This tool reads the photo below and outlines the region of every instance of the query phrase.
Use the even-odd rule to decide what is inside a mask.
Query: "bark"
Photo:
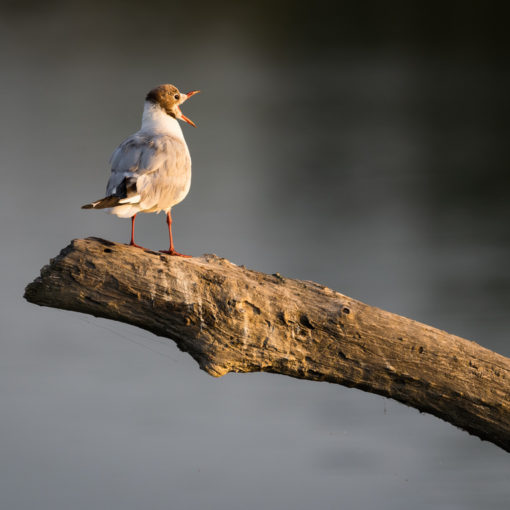
[[[26,287],[25,299],[36,304],[86,313],[132,324],[176,341],[179,348],[193,356],[201,368],[216,377],[231,372],[273,372],[298,378],[335,383],[382,395],[443,419],[510,452],[510,360],[475,343],[434,328],[362,303],[316,283],[285,278],[277,274],[270,275],[250,270],[213,255],[189,259],[174,257],[94,238],[75,240],[41,270],[41,276]]]

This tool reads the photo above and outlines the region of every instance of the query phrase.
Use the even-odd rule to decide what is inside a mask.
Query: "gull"
[[[110,160],[111,174],[107,185],[105,197],[94,202],[82,206],[82,209],[103,209],[107,212],[123,218],[131,217],[131,239],[129,245],[140,248],[134,241],[135,218],[139,212],[149,213],[165,211],[168,228],[170,245],[169,250],[160,250],[164,253],[177,256],[190,257],[175,251],[172,236],[171,208],[182,201],[189,192],[191,181],[191,158],[178,119],[186,122],[196,127],[194,123],[181,112],[180,107],[184,102],[199,91],[195,90],[183,94],[174,85],[165,84],[152,89],[145,97],[141,129],[123,141],[113,153]]]

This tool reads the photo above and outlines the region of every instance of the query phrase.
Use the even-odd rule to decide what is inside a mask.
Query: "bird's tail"
[[[122,197],[116,196],[108,196],[94,202],[86,204],[81,207],[83,209],[101,209],[113,207],[119,205],[120,200],[122,200]]]

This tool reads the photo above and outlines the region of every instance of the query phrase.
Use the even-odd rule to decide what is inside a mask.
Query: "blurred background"
[[[10,509],[293,509],[502,509],[509,503],[510,465],[508,454],[437,419],[381,397],[325,383],[306,382],[268,374],[208,376],[172,342],[128,326],[75,313],[35,307],[22,300],[24,286],[73,238],[93,235],[121,242],[129,241],[130,222],[97,211],[81,211],[79,206],[104,195],[110,154],[121,141],[139,128],[145,93],[158,84],[171,82],[183,90],[203,90],[182,109],[199,127],[182,126],[194,161],[191,193],[173,212],[176,249],[195,255],[212,252],[253,269],[316,281],[370,304],[436,326],[510,357],[508,310],[510,303],[509,100],[510,76],[507,20],[497,2],[289,2],[193,2],[0,2],[1,287],[0,292],[0,508]],[[164,216],[139,215],[136,242],[152,249],[168,248]]]

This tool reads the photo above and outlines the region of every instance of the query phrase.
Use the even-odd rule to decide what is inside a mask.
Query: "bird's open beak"
[[[193,90],[195,91],[191,91],[186,94],[181,94],[186,97],[185,98],[184,101],[181,102],[181,104],[194,95],[200,92],[199,90]],[[195,123],[192,121],[181,112],[181,119],[194,127],[196,127]]]

